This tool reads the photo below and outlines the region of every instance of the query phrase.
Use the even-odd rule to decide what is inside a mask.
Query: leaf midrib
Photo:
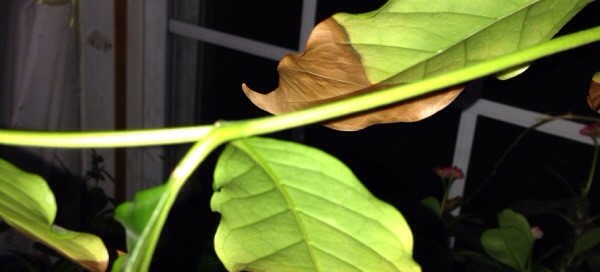
[[[519,259],[519,254],[517,254],[515,249],[512,245],[512,243],[509,243],[510,237],[502,230],[504,229],[498,229],[499,232],[502,237],[503,241],[508,249],[509,252],[512,258],[519,267],[520,271],[524,271],[526,270],[525,265],[526,267],[526,263],[522,263],[520,257]],[[509,230],[514,230],[522,234],[521,230],[517,228],[511,227],[507,228]]]
[[[514,10],[506,15],[497,17],[481,16],[481,17],[489,18],[493,20],[488,24],[475,31],[461,39],[454,43],[436,52],[424,59],[419,61],[403,70],[391,75],[384,79],[379,82],[375,82],[372,84],[378,84],[394,78],[401,74],[414,68],[424,63],[428,63],[432,59],[463,43],[472,38],[483,31],[508,18],[518,13],[528,9],[544,0],[535,0],[530,3],[526,4],[519,8]],[[385,13],[406,13],[404,12],[395,12],[381,10]],[[518,43],[520,45],[522,41],[522,30]],[[465,13],[464,15],[475,16],[474,14]],[[446,12],[435,12],[436,14],[441,13],[448,13]],[[420,12],[407,12],[410,13],[422,13]],[[421,78],[426,78],[427,76],[426,74]],[[464,67],[468,65],[463,65]],[[353,44],[352,42],[349,43]]]
[[[288,208],[293,215],[296,222],[301,233],[303,237],[311,260],[316,271],[321,271],[318,266],[317,260],[312,248],[310,245],[311,244],[310,239],[308,232],[304,226],[304,222],[300,217],[299,212],[296,211],[295,207],[297,207],[294,201],[282,184],[279,180],[278,176],[268,164],[260,155],[255,152],[251,146],[247,144],[243,141],[236,141],[232,143],[239,148],[247,154],[252,160],[256,162],[270,178],[274,184],[281,193],[286,203]]]

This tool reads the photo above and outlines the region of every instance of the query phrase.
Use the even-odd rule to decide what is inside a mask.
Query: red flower
[[[460,179],[465,178],[461,169],[455,166],[446,166],[444,167],[437,167],[433,169],[434,172],[443,179],[448,178],[452,179],[452,180],[456,179]]]
[[[593,137],[597,138],[600,137],[600,123],[591,123],[593,124],[589,124],[583,127],[579,132],[581,135]]]

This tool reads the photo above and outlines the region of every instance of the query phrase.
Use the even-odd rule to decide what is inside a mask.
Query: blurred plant
[[[422,200],[422,204],[430,209],[441,218],[445,214],[450,212],[455,209],[459,207],[462,200],[461,196],[452,199],[448,199],[448,195],[453,185],[455,180],[465,178],[461,169],[455,166],[446,166],[444,167],[437,167],[432,170],[440,177],[442,183],[443,189],[443,196],[439,199],[435,197],[429,197]]]
[[[475,229],[467,227],[473,222],[473,214],[458,216],[449,215],[447,210],[436,210],[437,199],[430,197],[423,200],[422,204],[437,212],[446,227],[448,237],[454,236],[452,225],[464,224],[461,230],[470,229],[470,234],[462,234],[457,237],[474,236],[481,232],[479,246],[470,246],[470,250],[459,246],[452,249],[455,260],[463,263],[469,261],[468,268],[477,271],[516,271],[520,272],[541,271],[600,271],[600,225],[598,221],[600,215],[590,213],[588,195],[594,179],[598,155],[598,137],[600,137],[600,123],[593,123],[583,127],[580,131],[580,135],[589,136],[593,142],[593,152],[588,178],[582,184],[578,194],[574,188],[568,191],[572,193],[566,199],[552,200],[522,199],[511,208],[517,210],[506,209],[498,214],[498,227],[480,231],[481,225]],[[542,214],[547,214],[556,216],[568,224],[568,238],[554,242],[553,246],[546,248],[546,252],[534,258],[532,254],[536,241],[545,237],[541,226],[530,226],[525,216],[533,216]],[[481,186],[488,186],[492,176],[497,173],[498,169],[507,156],[524,137],[536,128],[545,123],[558,119],[594,120],[595,118],[584,117],[569,114],[546,118],[528,129],[518,136],[501,157],[490,174]],[[462,171],[454,167],[438,167],[433,170],[442,179],[444,192],[448,191],[455,178],[462,178]],[[480,185],[468,199],[483,191]],[[457,206],[469,205],[469,202],[463,202]],[[573,186],[567,183],[568,188]],[[443,197],[448,197],[446,192]]]

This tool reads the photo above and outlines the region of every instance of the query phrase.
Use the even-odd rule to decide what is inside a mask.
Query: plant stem
[[[600,147],[599,147],[597,138],[596,137],[592,137],[592,139],[594,143],[594,151],[591,165],[590,172],[588,176],[588,179],[585,186],[582,191],[582,198],[586,198],[588,194],[592,184],[595,173],[598,156]]]
[[[171,208],[181,188],[189,176],[211,151],[221,144],[234,139],[270,133],[319,122],[391,104],[511,68],[542,57],[600,40],[600,26],[564,36],[535,46],[497,58],[485,61],[450,72],[413,83],[397,86],[286,114],[247,120],[217,123],[212,126],[202,126],[182,128],[117,132],[38,132],[0,130],[0,144],[27,146],[71,148],[101,148],[130,147],[197,142],[180,162],[165,185],[167,190],[163,194],[146,226],[138,239],[139,242],[132,251],[125,269],[127,271],[147,271],[161,231]]]
[[[319,122],[391,104],[455,85],[524,64],[539,58],[550,55],[600,40],[600,26],[553,39],[538,45],[493,59],[480,62],[454,71],[424,79],[417,82],[392,87],[337,101],[289,113],[273,116],[223,123],[239,127],[239,137],[255,136],[279,131]],[[184,143],[196,141],[206,137],[212,126],[199,126],[197,127],[119,132],[36,132],[0,130],[0,144],[27,146],[73,148],[95,148],[128,147]]]
[[[505,161],[508,156],[522,140],[525,136],[539,127],[549,122],[554,120],[563,118],[562,116],[560,117],[553,117],[542,120],[532,126],[531,126],[521,133],[511,142],[510,146],[506,149],[498,160],[494,165],[491,171],[482,182],[468,198],[467,197],[461,206],[465,206],[469,204],[472,199],[480,193],[482,189],[486,187],[498,171],[503,162]]]
[[[165,185],[167,187],[156,207],[144,230],[138,239],[139,241],[132,250],[129,257],[130,262],[128,262],[125,271],[148,271],[151,259],[162,230],[168,216],[170,210],[176,199],[178,194],[185,182],[205,158],[218,146],[227,141],[231,140],[231,134],[229,129],[219,130],[215,129],[206,135],[206,140],[197,142],[186,154],[171,174]]]
[[[487,61],[483,61],[464,68],[404,85],[395,86],[390,88],[376,91],[338,101],[272,117],[265,117],[244,121],[243,136],[251,136],[269,133],[315,123],[391,104],[419,96],[430,92],[459,84],[529,62],[542,57],[553,54],[596,41],[600,41],[600,27],[594,27],[577,33],[566,35],[532,47]]]
[[[541,120],[537,123],[531,126],[521,133],[515,139],[505,151],[494,165],[492,171],[488,174],[484,180],[475,190],[463,203],[462,206],[466,206],[483,188],[487,186],[491,180],[496,174],[498,172],[499,168],[508,156],[521,141],[524,137],[541,126],[552,121],[563,119],[586,121],[596,122],[600,121],[598,117],[592,117],[569,114],[563,114],[565,115],[549,116]],[[566,187],[575,194],[572,188],[568,183],[565,183]],[[591,178],[589,178],[588,183],[591,183]],[[594,158],[597,158],[597,154],[595,153]],[[591,171],[596,170],[593,167]],[[594,171],[589,174],[593,175]],[[597,147],[596,141],[594,144]],[[595,160],[592,164],[595,165]],[[598,150],[596,147],[596,153]]]
[[[442,183],[443,181],[444,192],[442,198],[440,202],[440,215],[439,213],[440,219],[443,215],[450,189],[451,188],[453,183],[453,179],[449,177],[446,183],[446,178],[443,178]]]
[[[0,130],[0,143],[8,145],[19,146],[50,147],[55,148],[104,148],[135,147],[157,145],[176,144],[194,142],[205,137],[214,127],[206,124],[202,126],[142,130],[120,131],[75,132],[53,132],[31,131],[7,130]]]

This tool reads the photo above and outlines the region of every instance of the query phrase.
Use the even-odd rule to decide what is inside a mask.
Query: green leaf
[[[105,271],[108,263],[108,252],[99,237],[90,234],[71,231],[52,224],[55,219],[57,209],[54,196],[47,184],[41,177],[23,171],[8,162],[0,159],[0,216],[6,223],[33,239],[42,242],[83,267],[92,271]]]
[[[472,1],[454,0],[425,0],[403,1],[390,1],[378,10],[361,15],[337,14],[333,17],[346,31],[353,48],[358,52],[370,82],[380,82],[385,80],[395,82],[408,82],[462,67],[471,63],[513,52],[550,39],[564,24],[592,0],[525,0],[509,1],[487,0]]]
[[[429,209],[435,214],[439,216],[441,215],[441,205],[438,199],[434,197],[428,197],[422,200],[421,199],[421,204]]]
[[[279,85],[277,89],[267,94],[256,92],[243,84],[243,90],[250,100],[258,107],[274,114],[280,114],[400,85],[442,74],[527,48],[548,40],[572,17],[593,0],[524,0],[510,1],[488,0],[469,1],[459,0],[391,0],[377,11],[355,15],[343,13],[337,14],[316,26],[307,42],[306,50],[298,55],[288,55],[278,65]],[[424,119],[444,108],[454,100],[462,90],[463,86],[455,86],[439,92],[401,103],[325,123],[329,127],[340,130],[358,130],[374,124],[398,122],[412,122]],[[509,78],[523,71],[522,66],[509,68],[507,72],[501,74],[501,78]]]
[[[511,210],[507,209],[498,214],[499,227],[495,229],[491,229],[484,232],[481,237],[481,243],[487,254],[502,263],[513,268],[517,271],[529,271],[529,263],[533,247],[534,239],[528,222],[522,215]]]
[[[128,252],[132,252],[138,243],[147,243],[149,239],[139,239],[146,236],[143,235],[144,230],[148,227],[148,223],[153,214],[158,212],[157,206],[167,187],[163,185],[158,186],[141,191],[135,194],[134,201],[124,203],[118,206],[115,211],[115,219],[119,221],[126,229],[126,239]],[[128,253],[124,255],[120,256],[113,266],[113,271],[121,271],[125,269],[125,266],[131,257]],[[140,267],[148,267],[152,259],[148,258],[141,258]],[[138,258],[136,255],[134,258]]]
[[[575,244],[573,252],[573,258],[574,258],[584,253],[600,244],[600,228],[596,227],[587,230],[578,238]]]
[[[214,183],[215,192],[211,201],[211,208],[223,215],[215,237],[215,251],[229,271],[419,271],[420,267],[412,259],[413,238],[405,219],[396,209],[373,196],[344,164],[335,158],[319,150],[297,144],[277,140],[260,138],[250,138],[235,141],[228,145],[218,160]]]

